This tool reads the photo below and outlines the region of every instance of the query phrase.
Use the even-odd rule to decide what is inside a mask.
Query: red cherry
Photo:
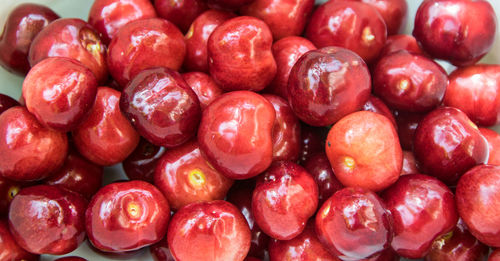
[[[136,148],[122,163],[123,168],[127,177],[131,180],[142,180],[150,183],[154,183],[153,178],[156,167],[159,160],[165,152],[165,148],[154,145],[142,138]]]
[[[165,19],[171,22],[177,26],[182,32],[186,32],[190,26],[193,21],[208,8],[205,0],[154,0],[155,9],[160,17]]]
[[[306,160],[303,164],[304,168],[312,175],[318,186],[319,192],[319,205],[321,205],[337,191],[344,187],[340,181],[336,177],[331,167],[329,160],[324,152],[318,152]]]
[[[208,106],[211,102],[221,95],[222,95],[223,91],[222,90],[209,75],[201,72],[189,72],[181,75],[186,82],[196,94],[200,102],[200,106],[202,110]]]
[[[4,220],[0,220],[0,258],[3,260],[18,260],[33,261],[37,261],[41,259],[39,255],[32,254],[20,247],[13,237],[9,229],[7,221]]]
[[[487,140],[489,152],[489,156],[487,164],[498,165],[500,165],[500,134],[495,131],[489,129],[483,128],[479,128],[479,130],[485,139]]]

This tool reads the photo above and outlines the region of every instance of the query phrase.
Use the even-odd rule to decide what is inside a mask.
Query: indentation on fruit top
[[[140,217],[142,213],[142,209],[140,205],[138,203],[134,202],[129,202],[127,205],[127,212],[131,218],[136,219]]]
[[[188,174],[188,179],[190,184],[195,187],[199,187],[204,185],[206,181],[206,178],[202,171],[198,169],[192,169]]]
[[[100,39],[95,32],[88,28],[83,28],[80,32],[79,36],[82,46],[88,51],[95,57],[99,57],[103,51],[102,45]]]
[[[362,41],[367,45],[371,45],[372,43],[375,39],[375,37],[370,27],[368,26],[364,28],[362,32]]]
[[[356,167],[356,163],[355,159],[349,156],[345,156],[344,158],[343,156],[343,161],[342,163],[344,167],[347,171],[352,171]]]
[[[409,89],[410,87],[410,81],[407,79],[402,79],[398,82],[397,87],[398,89],[403,92]]]
[[[17,195],[20,190],[20,187],[16,186],[13,186],[9,188],[8,193],[8,200],[9,202],[12,201],[13,198]]]
[[[433,248],[442,249],[442,248],[449,239],[452,238],[453,234],[453,231],[451,231],[443,235],[437,239],[433,242]]]

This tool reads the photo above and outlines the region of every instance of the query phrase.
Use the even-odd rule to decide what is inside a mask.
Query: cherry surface
[[[97,165],[108,166],[113,165],[122,161],[133,152],[139,142],[139,135],[135,130],[131,124],[120,111],[119,104],[121,93],[108,87],[99,87],[97,93],[95,102],[88,116],[72,134],[74,143],[79,152],[86,158]]]
[[[403,151],[403,164],[402,168],[401,173],[400,175],[413,174],[419,174],[418,165],[412,151]]]
[[[306,36],[310,40],[319,48],[330,46],[336,46],[346,48],[356,53],[365,61],[369,64],[375,61],[384,45],[387,38],[387,30],[385,22],[379,12],[372,6],[363,2],[351,1],[330,1],[321,5],[314,11],[306,30]],[[335,26],[330,25],[332,20],[335,20]]]
[[[320,206],[337,191],[344,187],[340,181],[336,177],[331,167],[329,160],[324,152],[318,152],[306,160],[303,164],[304,168],[312,175],[318,186],[319,196],[318,198]]]
[[[154,176],[154,183],[165,196],[168,201],[171,208],[177,210],[190,203],[204,201],[223,200],[234,181],[226,177],[214,169],[201,154],[198,142],[193,140],[175,148],[168,150],[158,161]]]
[[[209,8],[219,10],[231,11],[235,11],[244,6],[250,4],[256,0],[207,0],[207,5],[208,3]]]
[[[333,124],[341,118],[350,113],[359,110],[368,99],[370,94],[371,84],[370,75],[367,67],[363,60],[356,54],[346,49],[338,47],[327,47],[321,49],[309,51],[300,57],[291,70],[288,83],[288,100],[297,117],[309,125],[318,126],[325,126]]]
[[[414,141],[415,132],[419,124],[425,116],[425,113],[420,113],[400,111],[394,111],[393,113],[396,119],[398,135],[401,145],[404,150],[412,150]]]
[[[264,21],[269,27],[272,33],[274,41],[276,41],[288,36],[297,36],[301,35],[310,16],[314,6],[315,0],[254,0],[251,4],[244,6],[240,9],[240,13],[243,15],[256,17]]]
[[[32,254],[21,248],[13,237],[10,231],[9,232],[8,221],[0,219],[0,260],[17,260],[32,261],[36,261],[40,260],[40,255]]]
[[[169,226],[167,235],[168,245],[175,259],[187,261],[194,261],[203,260],[208,257],[215,261],[231,260],[238,261],[244,260],[249,250],[251,235],[250,231],[244,217],[234,205],[225,201],[219,200],[209,202],[203,202],[193,203],[182,208],[174,214]],[[197,248],[193,252],[193,246]]]
[[[490,3],[484,0],[473,1],[467,0],[430,0],[422,3],[418,9],[415,18],[413,34],[420,43],[425,51],[436,58],[447,60],[457,66],[462,66],[474,64],[484,56],[492,47],[495,38],[496,26],[497,22],[495,13]]]
[[[424,173],[434,176],[448,184],[453,184],[457,182],[460,176],[468,170],[476,165],[486,163],[489,155],[487,140],[482,136],[477,127],[463,112],[455,108],[449,107],[440,107],[425,116],[416,129],[414,140],[414,154],[419,163],[420,167]]]
[[[179,73],[171,69],[162,67],[157,67],[144,70],[137,75],[125,88],[120,99],[120,107],[125,116],[129,119],[140,134],[150,142],[155,145],[170,148],[178,146],[195,136],[201,115],[200,104],[195,92],[190,88]]]
[[[0,93],[0,114],[1,114],[8,109],[15,106],[20,106],[20,103],[14,99],[9,96],[5,95]]]
[[[123,88],[140,72],[146,69],[156,67],[166,67],[177,71],[182,65],[186,51],[186,46],[183,35],[175,25],[166,20],[158,18],[150,18],[133,21],[123,26],[116,34],[109,45],[107,60],[107,64],[111,75],[118,83]]]
[[[433,241],[438,237],[452,231],[458,220],[458,215],[453,193],[444,183],[433,177],[420,174],[402,175],[396,183],[383,192],[382,196],[387,208],[392,214],[394,222],[394,235],[391,246],[400,256],[410,258],[422,258],[430,251]]]
[[[232,18],[222,23],[213,31],[208,40],[208,64],[210,74],[218,85],[225,91],[245,90],[254,91],[259,91],[263,89],[272,81],[276,74],[277,68],[276,63],[271,50],[273,39],[270,29],[263,21],[253,17],[245,16]]]
[[[167,238],[166,237],[159,242],[149,247],[150,251],[152,257],[154,261],[175,261],[174,257],[172,255],[170,250],[168,246]]]
[[[0,219],[7,216],[10,203],[14,197],[21,189],[23,187],[27,186],[29,183],[18,182],[14,181],[1,177],[0,178]]]
[[[272,48],[272,52],[277,64],[277,72],[273,80],[265,90],[267,92],[278,95],[286,99],[288,98],[288,80],[292,67],[303,54],[311,50],[315,50],[316,48],[310,41],[305,38],[297,36],[288,36],[290,37],[285,37],[273,43]]]
[[[88,21],[93,28],[100,33],[103,43],[109,44],[111,40],[124,25],[132,21],[156,17],[156,13],[152,3],[147,0],[95,0],[92,5],[89,12]]]
[[[9,109],[0,115],[0,159],[0,176],[13,180],[22,181],[31,181],[40,180],[50,176],[52,172],[58,169],[63,165],[68,149],[68,143],[67,136],[63,133],[57,132],[44,127],[39,123],[33,115],[29,113],[27,109],[17,106]]]
[[[248,91],[234,91],[220,96],[204,109],[197,136],[201,151],[213,167],[227,177],[233,179],[248,179],[261,173],[269,167],[272,161],[273,153],[272,133],[275,119],[275,111],[272,104],[264,97],[256,93]]]
[[[171,22],[177,26],[182,32],[186,32],[190,26],[193,21],[202,13],[208,9],[207,5],[205,0],[154,0],[155,8],[159,16]]]
[[[395,182],[399,178],[402,167],[403,156],[396,130],[388,118],[380,114],[367,111],[361,111],[350,114],[343,118],[332,127],[329,132],[326,143],[325,150],[333,170],[336,176],[344,186],[359,187],[376,191],[380,191],[388,187]]]
[[[39,254],[46,254],[59,255],[66,254],[76,249],[85,240],[85,226],[84,213],[87,206],[87,201],[79,194],[55,186],[45,185],[38,185],[22,189],[14,198],[11,203],[9,210],[9,228],[16,242],[24,249],[32,253]]]
[[[65,57],[77,60],[93,72],[98,82],[103,83],[107,81],[108,73],[106,62],[106,47],[101,41],[100,36],[90,24],[80,19],[67,18],[63,18],[55,21],[46,26],[33,40],[29,52],[28,60],[32,67],[43,60],[49,57]]]
[[[20,75],[25,75],[31,67],[28,60],[29,49],[34,37],[46,26],[51,22],[59,18],[57,14],[49,8],[45,6],[32,3],[24,3],[16,6],[10,13],[6,20],[2,34],[0,36],[0,65],[10,72]]]
[[[188,72],[181,75],[186,82],[196,94],[200,103],[200,106],[202,110],[210,104],[214,100],[223,93],[223,91],[208,74],[201,72]]]
[[[488,259],[488,261],[499,261],[500,259],[500,250],[498,249],[494,249],[496,250],[492,251]]]
[[[408,12],[408,5],[406,0],[356,0],[370,5],[374,7],[381,15],[385,22],[387,27],[387,31],[389,35],[393,35],[398,33],[402,31],[406,25]]]
[[[28,111],[35,115],[39,122],[45,126],[52,129],[63,132],[67,132],[75,129],[87,115],[93,104],[96,97],[97,87],[97,83],[96,79],[91,71],[78,61],[69,58],[61,57],[52,57],[44,60],[37,64],[30,70],[23,83],[22,92]]]
[[[444,98],[444,105],[457,108],[463,111],[475,123],[482,126],[492,126],[500,123],[500,65],[493,65],[479,64],[457,69],[451,73],[449,78],[450,82]]]
[[[110,184],[100,189],[90,202],[85,214],[86,222],[86,226],[88,237],[93,246],[102,251],[109,252],[120,252],[136,250],[149,245],[159,242],[166,234],[170,216],[170,210],[168,202],[159,190],[148,182],[137,181],[131,181],[119,182]]]
[[[309,218],[313,216],[318,206],[318,187],[312,176],[301,166],[289,161],[281,161],[275,163],[262,175],[257,178],[257,183],[252,196],[252,212],[258,225],[266,234],[275,239],[282,240],[289,240],[300,234],[304,229]]]
[[[387,117],[396,128],[397,130],[397,124],[392,112],[391,111],[383,101],[375,96],[371,95],[370,96],[366,103],[363,105],[361,110],[365,111],[369,111],[373,112],[378,113]]]
[[[421,55],[425,55],[424,51],[422,50],[417,41],[412,35],[400,34],[396,35],[392,35],[388,37],[386,42],[380,53],[379,57],[382,58],[389,54],[404,50],[411,53]]]
[[[324,150],[326,139],[329,129],[322,127],[315,127],[302,123],[301,126],[301,147],[300,145],[301,150],[299,154],[299,163],[303,164],[305,162],[312,156],[320,152],[324,152]]]
[[[166,151],[164,147],[156,146],[152,144],[143,138],[141,138],[139,143],[135,149],[122,163],[123,169],[125,173],[130,180],[142,180],[150,183],[154,182],[153,176],[159,159],[163,156]]]
[[[500,134],[490,129],[483,128],[479,128],[479,130],[483,136],[487,141],[489,150],[489,156],[487,164],[498,165],[500,165]]]

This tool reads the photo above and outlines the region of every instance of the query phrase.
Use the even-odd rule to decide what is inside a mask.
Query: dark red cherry
[[[340,181],[336,177],[331,167],[329,160],[324,152],[318,152],[306,160],[303,164],[304,168],[312,175],[316,182],[318,186],[319,196],[319,206],[320,206],[337,191],[344,187]]]
[[[143,138],[142,137],[140,141],[135,149],[122,163],[123,168],[127,177],[131,180],[142,180],[153,184],[153,177],[158,161],[163,155],[166,151],[164,147],[157,146],[152,144]]]

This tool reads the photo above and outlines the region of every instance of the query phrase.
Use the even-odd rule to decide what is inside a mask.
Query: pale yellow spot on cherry
[[[206,180],[206,178],[202,171],[198,169],[192,169],[188,174],[188,180],[191,185],[195,187],[203,186],[205,184]]]

